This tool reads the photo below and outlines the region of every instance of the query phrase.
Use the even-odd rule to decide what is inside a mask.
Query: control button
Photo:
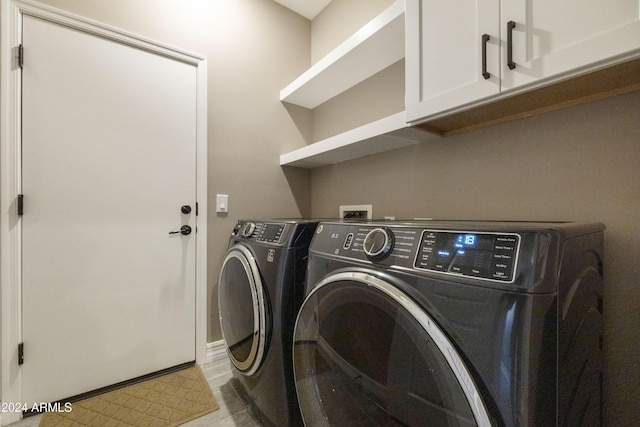
[[[496,236],[494,247],[494,251],[502,252],[515,253],[518,243],[517,237],[513,236],[506,236]]]
[[[242,236],[246,238],[248,238],[252,235],[255,230],[256,226],[255,223],[249,222],[247,223],[246,223],[242,230]]]
[[[508,261],[494,260],[491,264],[491,277],[495,279],[504,280],[510,280],[511,276],[511,273],[513,265],[512,261]]]
[[[513,259],[513,253],[500,251],[501,252],[494,252],[493,257],[493,261],[496,262],[502,261],[505,262],[511,262]]]
[[[430,254],[421,253],[416,260],[415,266],[416,268],[427,269],[429,264],[430,256]]]
[[[495,271],[492,276],[492,278],[502,280],[509,280],[509,277],[507,273],[502,271]]]
[[[515,252],[515,244],[513,243],[496,243],[494,247],[494,249],[498,251],[502,251]]]
[[[354,235],[353,233],[349,233],[347,236],[343,245],[343,249],[349,249],[351,246],[353,241]]]
[[[512,269],[513,263],[510,261],[500,261],[494,260],[491,264],[491,271],[509,271]]]
[[[379,261],[387,257],[392,251],[394,244],[394,236],[392,231],[386,227],[384,228],[377,228],[370,231],[364,239],[363,246],[366,256],[373,261]]]

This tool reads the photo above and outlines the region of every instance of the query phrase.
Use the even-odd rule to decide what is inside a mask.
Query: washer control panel
[[[239,235],[248,240],[254,240],[265,243],[274,244],[280,244],[287,228],[287,223],[273,223],[245,221],[239,221],[232,234],[235,236]]]
[[[260,242],[273,243],[279,243],[285,229],[285,224],[273,224],[265,223],[260,229],[256,240]]]
[[[520,240],[520,235],[513,233],[469,232],[453,231],[424,230],[422,234],[414,265],[418,269],[502,281],[511,283],[514,279],[514,268],[516,264]]]

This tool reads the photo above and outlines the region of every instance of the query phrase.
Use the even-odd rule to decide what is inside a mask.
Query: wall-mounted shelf
[[[280,100],[289,103],[312,109],[370,77],[405,57],[404,32],[404,0],[398,0],[310,68],[285,88],[280,91]]]
[[[309,145],[280,156],[280,165],[285,166],[293,166],[307,168],[313,168],[322,166],[399,148],[433,139],[440,138],[436,135],[407,125],[405,119],[405,113],[401,112],[345,132],[318,142]]]

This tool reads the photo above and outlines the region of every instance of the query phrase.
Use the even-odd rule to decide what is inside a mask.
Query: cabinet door
[[[502,12],[501,30],[504,46],[503,53],[502,91],[546,78],[561,77],[563,73],[578,72],[623,59],[627,55],[638,54],[640,46],[640,14],[638,0],[570,0],[557,1],[528,0],[503,0],[501,4]],[[508,37],[507,24],[510,20],[516,23],[512,31],[514,69],[510,70],[507,66],[507,41]]]
[[[500,91],[500,51],[499,0],[406,0],[406,113],[408,122],[414,122],[422,118],[447,111],[481,99],[497,95]],[[486,71],[490,74],[489,78],[483,77],[483,34],[487,34],[490,38],[486,43]]]

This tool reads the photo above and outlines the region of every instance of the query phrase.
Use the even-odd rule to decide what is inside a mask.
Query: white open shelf
[[[401,112],[359,127],[315,143],[306,146],[280,156],[280,166],[293,166],[307,168],[313,168],[361,157],[371,154],[387,151],[438,138],[439,136],[408,126],[405,119],[405,112]]]
[[[391,6],[359,30],[326,56],[320,60],[280,92],[281,101],[312,109],[361,82],[405,57],[404,32],[404,0],[397,0]]]
[[[405,9],[404,0],[397,0],[389,7],[299,77],[280,92],[281,101],[312,109],[345,91],[404,58],[405,54]],[[407,125],[404,111],[279,156],[281,165],[311,168],[332,164],[372,154],[395,149],[439,137]]]

